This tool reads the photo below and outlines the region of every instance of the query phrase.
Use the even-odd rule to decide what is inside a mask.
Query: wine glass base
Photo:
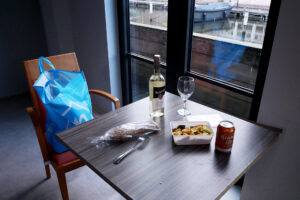
[[[179,109],[177,112],[179,115],[186,116],[191,114],[191,112],[189,110],[185,109]]]

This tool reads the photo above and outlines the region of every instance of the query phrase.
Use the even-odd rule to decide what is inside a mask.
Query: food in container
[[[210,144],[212,138],[214,134],[214,133],[209,123],[210,122],[199,121],[195,121],[191,122],[187,121],[173,121],[171,122],[170,122],[173,138],[175,144],[180,145],[191,145],[206,144]]]

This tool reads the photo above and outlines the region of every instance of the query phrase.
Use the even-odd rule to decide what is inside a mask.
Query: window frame
[[[253,121],[257,120],[258,113],[264,85],[267,72],[272,49],[277,22],[281,4],[281,0],[271,0],[271,2],[264,40],[254,90],[250,89],[202,74],[196,72],[190,71],[193,31],[193,24],[195,0],[188,0],[184,1],[168,1],[168,18],[166,63],[162,62],[161,66],[166,69],[166,90],[177,95],[177,79],[183,75],[188,75],[211,84],[252,98],[250,113],[249,119]],[[120,50],[120,61],[122,77],[122,86],[123,104],[126,105],[132,102],[131,79],[131,58],[137,59],[150,64],[154,64],[153,59],[134,53],[130,52],[130,31],[129,8],[129,0],[118,0],[118,7],[119,32]]]

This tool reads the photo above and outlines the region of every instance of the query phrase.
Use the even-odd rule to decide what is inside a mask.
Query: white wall
[[[300,25],[298,21],[300,17],[300,3],[296,0],[282,0],[281,8],[270,62],[258,118],[258,121],[267,124],[282,128],[284,130],[278,141],[262,159],[256,163],[246,175],[242,193],[241,199],[246,200],[251,200],[270,199],[274,200],[289,199],[300,199],[300,119],[299,115],[300,111],[300,64],[299,60],[300,54]]]
[[[62,0],[58,1],[54,0],[47,0],[49,1],[40,0],[44,20],[46,36],[50,55],[53,55],[75,51],[81,69],[84,73],[90,89],[99,89],[111,93],[121,100],[121,93],[119,59],[118,38],[117,21],[114,17],[116,13],[110,13],[106,14],[106,10],[105,0]],[[112,110],[112,105],[109,101],[102,99],[94,99],[94,105],[96,109],[106,112]],[[110,1],[109,8],[111,12],[115,10],[116,1]]]

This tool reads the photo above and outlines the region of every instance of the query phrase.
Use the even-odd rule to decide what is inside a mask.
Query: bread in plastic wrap
[[[157,123],[152,120],[148,120],[146,121],[127,123],[114,127],[105,132],[104,136],[100,136],[95,138],[90,142],[94,143],[98,143],[102,141],[123,140],[131,139],[131,138],[148,135],[156,131],[160,131],[160,127],[157,124]]]

